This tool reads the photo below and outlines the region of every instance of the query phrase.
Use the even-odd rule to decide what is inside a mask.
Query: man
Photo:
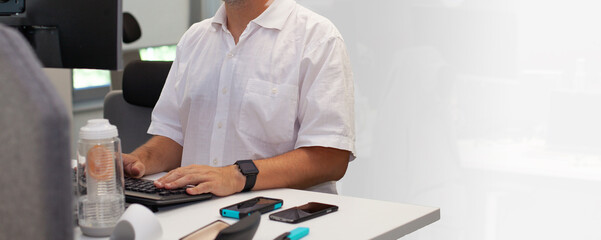
[[[354,159],[354,91],[350,64],[342,38],[333,24],[326,19],[302,7],[292,0],[226,0],[214,17],[193,25],[184,35],[178,44],[176,57],[158,102],[153,112],[149,133],[155,136],[132,153],[124,155],[125,174],[136,177],[164,171],[171,171],[155,182],[156,187],[169,189],[192,185],[197,187],[186,189],[189,194],[212,193],[221,197],[244,191],[285,187],[335,193],[335,182],[344,176],[350,159]]]

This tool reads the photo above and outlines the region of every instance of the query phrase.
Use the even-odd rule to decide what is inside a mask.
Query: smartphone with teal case
[[[228,206],[220,209],[220,216],[239,219],[248,216],[254,212],[266,213],[267,212],[281,208],[283,204],[283,200],[279,199],[263,197],[257,197],[251,199]]]

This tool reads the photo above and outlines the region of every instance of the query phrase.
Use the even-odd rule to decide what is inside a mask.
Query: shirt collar
[[[264,28],[271,28],[281,30],[292,12],[296,4],[294,0],[274,0],[272,4],[258,17],[251,21]]]
[[[225,8],[224,4],[221,4],[215,15],[211,21],[212,26],[217,30],[221,27],[225,30],[226,28],[226,20],[227,22]]]
[[[274,0],[270,6],[260,15],[255,19],[250,21],[262,27],[267,28],[271,28],[281,30],[296,5],[295,0]],[[227,18],[224,4],[222,4],[216,13],[211,22],[216,31],[220,27],[225,30],[227,28],[226,24]]]

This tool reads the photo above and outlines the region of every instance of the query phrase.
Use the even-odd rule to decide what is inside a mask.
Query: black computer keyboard
[[[146,206],[156,211],[158,207],[159,207],[183,203],[205,200],[212,198],[212,194],[190,195],[186,193],[186,188],[170,189],[171,190],[166,189],[156,188],[152,180],[148,180],[125,177],[125,190],[126,202],[131,203],[138,203]]]

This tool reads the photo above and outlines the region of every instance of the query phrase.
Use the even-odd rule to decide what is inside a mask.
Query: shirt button
[[[224,87],[222,90],[223,95],[224,94],[227,94],[227,88]]]
[[[273,94],[277,94],[278,90],[277,88],[272,88],[272,92]]]
[[[229,52],[228,54],[227,52],[227,57],[230,58],[231,58],[235,55],[233,53]]]
[[[217,158],[213,159],[213,165],[216,166],[218,162]]]
[[[219,129],[221,129],[223,125],[222,122],[219,122],[217,126],[218,126]]]

